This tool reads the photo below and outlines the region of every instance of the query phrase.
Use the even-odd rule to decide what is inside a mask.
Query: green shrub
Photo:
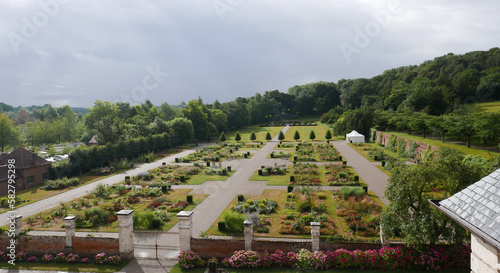
[[[366,194],[364,189],[363,188],[355,187],[348,187],[345,186],[341,187],[340,191],[344,198],[346,198],[346,199],[351,196],[361,197],[365,195]]]
[[[170,215],[164,211],[157,211],[159,210],[154,211],[148,209],[134,213],[133,217],[134,223],[134,228],[139,229],[152,230],[156,229],[160,229],[164,224],[166,222],[170,220]]]
[[[269,233],[269,228],[267,227],[260,227],[256,229],[257,233]]]
[[[75,177],[76,178],[69,178],[65,177],[60,179],[52,180],[47,180],[44,182],[44,186],[41,187],[42,190],[55,190],[62,189],[79,184],[79,179]]]
[[[348,178],[347,177],[347,173],[343,172],[339,172],[338,174],[339,178],[344,179]]]
[[[227,231],[226,225],[225,225],[224,221],[219,221],[218,224],[218,230],[222,232]]]
[[[244,230],[244,226],[243,224],[246,218],[245,215],[239,213],[235,211],[229,210],[231,211],[224,211],[222,214],[222,220],[225,224],[227,231],[234,232],[243,232]]]
[[[244,202],[244,196],[240,194],[240,196],[239,194],[237,198],[238,202]]]
[[[189,203],[193,203],[193,196],[191,195],[187,195],[186,197],[186,201]]]
[[[311,201],[307,200],[308,201],[301,202],[297,205],[299,206],[297,207],[300,212],[310,212],[312,207]]]

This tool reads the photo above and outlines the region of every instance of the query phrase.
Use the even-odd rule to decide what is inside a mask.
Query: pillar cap
[[[177,216],[178,217],[188,217],[192,216],[193,212],[194,211],[182,211],[178,213]]]
[[[244,223],[244,225],[252,225],[253,223],[253,222],[249,220],[245,220]]]
[[[19,219],[23,217],[22,215],[17,215],[16,214],[15,219]]]
[[[319,222],[311,222],[310,225],[313,226],[320,226],[321,223]]]
[[[125,215],[129,215],[133,213],[135,211],[133,210],[121,210],[117,212],[116,215],[120,216]]]
[[[76,216],[70,215],[72,216],[67,216],[62,219],[64,220],[72,220],[76,219]]]

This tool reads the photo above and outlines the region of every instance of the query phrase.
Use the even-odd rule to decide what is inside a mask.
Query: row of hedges
[[[172,134],[167,133],[152,135],[145,137],[140,137],[124,140],[120,139],[113,143],[109,143],[105,145],[93,146],[79,146],[71,152],[68,161],[61,161],[51,166],[50,173],[50,178],[59,178],[65,176],[74,176],[91,170],[98,167],[108,166],[113,161],[117,161],[124,158],[131,159],[139,157],[142,154],[154,151],[158,151],[172,148],[174,144],[174,138]]]
[[[470,245],[436,245],[432,246],[425,246],[413,247],[409,246],[393,247],[385,247],[378,250],[368,250],[364,251],[360,250],[350,251],[343,249],[338,249],[334,251],[321,251],[311,252],[305,249],[301,249],[298,253],[290,252],[286,253],[278,249],[273,253],[266,252],[246,251],[237,251],[230,257],[226,257],[221,261],[223,266],[229,268],[274,268],[278,267],[291,268],[296,268],[300,270],[323,269],[342,269],[346,268],[369,269],[392,270],[396,269],[441,270],[455,268],[470,268],[470,258],[471,250]],[[202,260],[197,253],[189,251],[179,253],[179,265],[185,269],[197,267],[202,267],[206,265],[206,261]],[[216,261],[213,257],[210,261]]]

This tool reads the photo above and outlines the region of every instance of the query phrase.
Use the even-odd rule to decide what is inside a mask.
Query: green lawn
[[[229,174],[227,175],[209,175],[199,174],[192,176],[189,180],[188,178],[187,183],[183,183],[183,184],[192,185],[198,185],[202,184],[207,181],[226,181],[230,177],[236,172],[233,170],[226,172]]]
[[[78,264],[56,263],[42,263],[22,262],[18,262],[14,265],[10,265],[5,261],[0,262],[0,268],[3,269],[33,270],[47,271],[78,272],[115,272],[119,271],[130,262],[125,259],[121,265],[108,265],[86,264]]]
[[[361,146],[355,145],[351,143],[348,143],[349,146],[368,160],[372,162],[378,162],[372,159],[367,155],[369,151],[364,149],[365,148],[374,148],[383,149],[383,150],[385,154],[395,158],[400,158],[400,157],[397,153],[387,150],[375,143],[363,143],[363,145]]]
[[[254,173],[249,180],[250,181],[268,181],[267,185],[280,186],[287,186],[290,181],[290,167],[288,167],[287,170],[287,174],[283,175],[275,175],[261,176],[258,174],[258,170],[254,172]]]
[[[260,127],[257,125],[253,125],[240,130],[239,130],[241,138],[241,142],[246,142],[250,143],[251,142],[250,137],[252,131],[255,132],[257,138],[256,138],[255,142],[262,142],[266,143],[267,141],[265,137],[266,137],[267,132],[270,132],[271,136],[272,137],[276,136],[283,128],[284,127]],[[229,132],[231,133],[226,133],[226,141],[229,142],[236,142],[234,138],[236,132]],[[219,141],[219,137],[217,137],[212,140],[216,141]]]
[[[299,131],[300,137],[299,141],[305,140],[309,141],[310,139],[309,138],[311,130],[314,131],[316,138],[313,140],[318,141],[326,141],[325,136],[326,132],[329,128],[326,126],[322,124],[318,124],[318,126],[290,126],[290,127],[285,135],[285,137],[284,141],[295,141],[294,137],[295,131]]]
[[[472,104],[465,105],[466,109],[470,108],[471,109],[475,112],[499,112],[500,110],[500,101],[495,101],[493,102],[485,102],[474,104],[470,105]]]
[[[482,156],[486,158],[492,158],[500,155],[499,153],[484,150],[475,148],[469,148],[464,145],[455,144],[433,139],[425,138],[417,136],[404,133],[392,132],[386,132],[386,133],[411,140],[412,140],[430,145],[437,147],[448,147],[460,150],[461,151],[468,155],[478,155]]]

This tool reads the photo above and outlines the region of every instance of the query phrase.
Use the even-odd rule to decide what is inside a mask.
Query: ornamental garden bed
[[[224,142],[224,143],[207,146],[185,157],[175,159],[176,163],[181,163],[204,162],[221,162],[225,159],[231,156],[238,156],[233,154],[234,153],[245,146],[245,143],[230,143]]]
[[[351,166],[346,165],[342,164],[343,165],[337,164],[326,164],[328,165],[323,165],[325,178],[325,183],[330,186],[367,186]]]
[[[344,233],[350,233],[354,236],[369,237],[375,237],[379,236],[380,230],[380,214],[383,208],[382,204],[378,202],[363,189],[354,187],[343,187],[338,191],[333,191],[332,196],[336,211],[337,219],[341,218],[344,222],[338,223],[342,225]]]
[[[288,185],[289,181],[289,177],[291,167],[279,166],[273,166],[275,167],[267,166],[261,166],[261,169],[254,172],[249,181],[268,181],[267,185]]]
[[[63,218],[68,215],[76,215],[76,230],[85,231],[118,232],[116,212],[125,209],[134,209],[134,227],[139,230],[156,229],[165,231],[171,228],[177,221],[175,214],[182,210],[192,210],[209,195],[203,194],[187,195],[192,189],[181,189],[162,191],[162,188],[121,184],[109,185],[99,184],[92,192],[85,196],[69,202],[63,203],[55,208],[40,213],[23,220],[22,229],[47,230],[64,230],[64,223]]]
[[[153,187],[159,187],[183,184],[196,185],[201,184],[207,181],[226,181],[235,171],[228,167],[226,168],[222,167],[220,163],[212,164],[205,164],[211,166],[205,166],[199,163],[194,163],[192,166],[171,164],[162,166],[158,168],[151,170],[147,173],[140,174],[129,179],[126,178],[125,183],[131,185],[143,185]]]
[[[324,143],[300,142],[302,143],[297,144],[295,152],[293,158],[291,158],[292,161],[305,162],[313,162],[317,161],[319,162],[338,161],[342,161],[342,156],[332,144]]]
[[[263,195],[247,195],[239,197],[235,197],[225,210],[207,231],[205,235],[243,236],[243,221],[250,218],[254,223],[254,236],[261,237],[310,238],[310,222],[321,222],[321,233],[322,237],[326,236],[332,240],[349,241],[375,241],[379,239],[378,223],[383,204],[372,192],[367,193],[361,188],[346,187],[345,196],[339,191],[320,190],[315,187],[294,187],[293,191],[288,193],[284,190],[264,190]],[[272,205],[268,202],[276,202],[276,205]],[[352,193],[348,192],[351,188]]]

